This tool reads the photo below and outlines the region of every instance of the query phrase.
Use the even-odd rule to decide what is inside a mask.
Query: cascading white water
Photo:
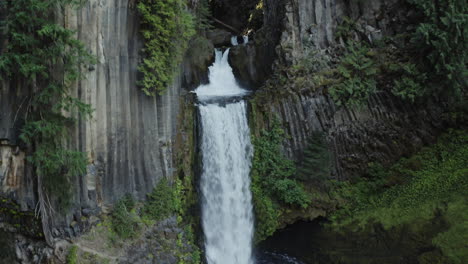
[[[205,236],[205,243],[206,257],[208,264],[252,264],[252,240],[254,228],[249,175],[253,150],[250,139],[250,133],[247,118],[245,101],[229,102],[227,99],[246,94],[248,92],[238,86],[228,62],[229,49],[223,55],[220,51],[216,51],[216,60],[209,70],[210,83],[199,87],[195,91],[200,101],[199,110],[201,118],[202,137],[201,144],[203,167],[201,179],[202,203],[202,224]]]
[[[238,40],[238,36],[232,36],[231,39],[231,45],[235,46],[239,45]],[[243,43],[241,44],[245,44],[248,43],[249,39],[248,35],[243,35],[242,38],[243,39]]]

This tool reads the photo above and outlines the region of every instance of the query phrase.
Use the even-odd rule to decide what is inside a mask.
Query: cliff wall
[[[334,161],[334,178],[341,179],[362,175],[370,162],[392,163],[402,156],[409,155],[422,146],[433,141],[445,124],[442,120],[443,110],[440,104],[423,105],[401,100],[388,92],[382,91],[373,96],[362,107],[344,106],[337,106],[328,95],[326,88],[317,89],[309,83],[294,83],[293,79],[305,77],[290,75],[286,72],[287,84],[283,84],[272,82],[258,92],[252,104],[257,120],[257,129],[267,126],[274,116],[278,116],[289,137],[285,140],[284,149],[288,156],[299,162],[303,159],[303,151],[308,145],[313,131],[323,131],[327,136]],[[294,67],[307,57],[313,57],[316,63],[315,67],[320,69],[322,63],[326,67],[336,62],[341,53],[336,51],[343,48],[345,42],[337,36],[337,32],[345,20],[354,21],[353,40],[371,43],[403,31],[412,11],[407,8],[404,1],[394,0],[362,1],[320,0],[293,0],[285,2],[284,8],[285,12],[281,26],[281,36],[275,49],[277,58],[273,66],[277,73],[282,69]],[[249,50],[249,47],[238,47],[237,49]],[[237,60],[243,66],[242,60]]]
[[[72,92],[86,103],[90,104],[94,110],[92,118],[79,123],[69,144],[74,148],[87,153],[89,162],[87,175],[78,178],[74,185],[75,191],[74,216],[69,215],[66,222],[70,222],[72,217],[79,219],[83,209],[88,213],[111,204],[128,192],[140,200],[150,191],[161,177],[168,177],[172,172],[172,146],[175,134],[181,88],[181,82],[178,78],[161,96],[149,97],[143,94],[136,84],[138,76],[137,66],[140,59],[139,52],[143,44],[139,36],[139,22],[134,1],[122,0],[88,0],[81,9],[60,10],[59,21],[69,28],[76,30],[77,36],[97,59],[97,64],[82,68],[83,79],[74,86]],[[1,155],[0,172],[1,194],[15,199],[21,204],[23,209],[34,209],[37,202],[34,177],[27,165],[24,150],[18,147],[19,129],[24,119],[30,96],[29,91],[25,91],[18,82],[3,82],[0,88],[0,151]]]

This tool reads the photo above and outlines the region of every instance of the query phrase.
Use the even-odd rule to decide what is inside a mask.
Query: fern
[[[419,67],[431,76],[431,82],[427,83],[427,94],[432,94],[436,96],[448,95],[458,99],[466,87],[468,74],[467,65],[468,35],[468,3],[464,0],[447,0],[443,1],[427,0],[407,0],[411,3],[422,13],[422,23],[418,24],[416,30],[413,34],[412,42],[418,49]]]
[[[355,105],[359,106],[366,102],[371,94],[376,93],[376,85],[377,67],[370,49],[357,43],[351,42],[348,44],[346,52],[337,69],[341,81],[330,87],[329,92],[335,102],[339,105]]]

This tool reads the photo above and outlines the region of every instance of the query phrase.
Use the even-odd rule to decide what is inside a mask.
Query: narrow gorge
[[[468,107],[467,100],[468,2],[461,0],[34,0],[0,0],[0,264],[134,264],[463,264],[468,262],[468,202]]]

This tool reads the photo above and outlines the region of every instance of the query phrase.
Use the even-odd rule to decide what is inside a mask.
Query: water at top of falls
[[[222,97],[239,96],[246,95],[249,91],[240,88],[236,80],[231,67],[228,62],[229,50],[228,48],[223,54],[221,50],[215,50],[215,61],[212,66],[209,67],[209,84],[199,86],[195,91],[197,95],[199,100],[202,101],[213,98],[218,97]]]
[[[231,45],[235,46],[239,45],[238,44],[237,36],[232,36],[231,39]]]
[[[235,46],[239,45],[238,40],[238,36],[232,36],[231,39],[231,45]],[[243,39],[243,43],[241,44],[245,44],[248,43],[249,39],[248,35],[243,35],[242,38]]]
[[[252,239],[254,230],[252,206],[250,187],[250,171],[253,149],[250,138],[250,132],[247,119],[247,107],[244,101],[223,104],[209,103],[209,99],[216,97],[229,97],[243,95],[248,92],[240,88],[237,84],[228,61],[229,49],[223,55],[220,51],[216,51],[216,61],[210,68],[209,78],[210,83],[199,87],[195,90],[200,101],[207,100],[204,104],[199,105],[202,132],[201,147],[203,165],[200,185],[202,194],[202,225],[205,237],[205,251],[208,264],[253,264],[252,251]]]

